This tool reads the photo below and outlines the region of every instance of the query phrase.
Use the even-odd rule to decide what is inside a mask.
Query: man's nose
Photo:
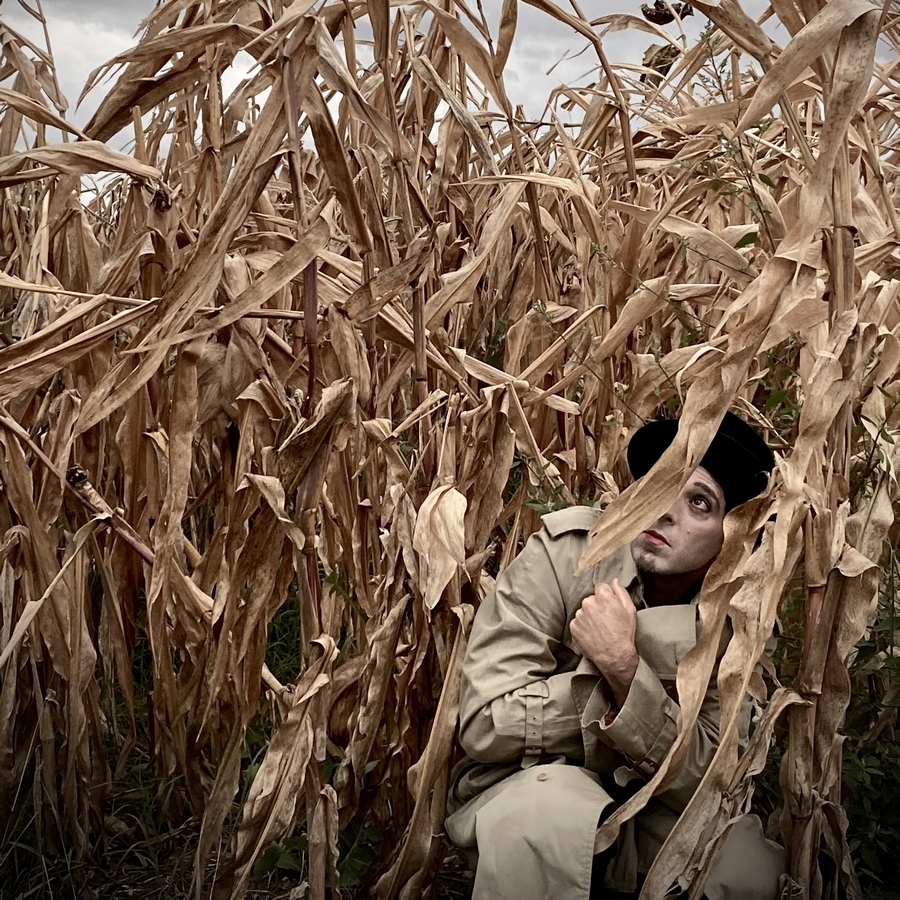
[[[673,524],[675,520],[677,503],[671,506],[658,520],[658,524]]]

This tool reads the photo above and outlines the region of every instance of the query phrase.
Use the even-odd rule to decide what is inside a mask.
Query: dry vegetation
[[[877,36],[893,47],[899,10],[858,0],[771,0],[791,40],[781,48],[733,0],[693,5],[712,22],[693,46],[630,12],[591,22],[546,0],[528,1],[565,23],[599,63],[592,83],[560,88],[537,124],[510,106],[502,77],[516,25],[516,0],[505,0],[499,30],[459,0],[314,4],[305,0],[165,0],[145,19],[137,46],[110,62],[105,98],[83,132],[67,123],[51,54],[1,25],[0,223],[0,798],[4,884],[21,877],[21,848],[74,864],[152,841],[122,803],[142,793],[176,835],[192,834],[196,896],[243,897],[258,859],[273,840],[306,833],[303,869],[312,899],[334,892],[340,835],[383,834],[365,877],[382,898],[421,896],[445,853],[441,834],[460,668],[471,613],[546,508],[592,500],[609,506],[591,550],[594,558],[644,528],[678,492],[684,459],[697,459],[729,406],[763,428],[780,461],[768,495],[744,507],[701,599],[705,638],[678,673],[685,736],[697,713],[727,610],[736,633],[722,666],[723,742],[707,777],[653,869],[644,895],[655,898],[678,873],[701,874],[712,844],[694,845],[710,818],[717,834],[749,799],[775,734],[782,746],[783,831],[794,881],[818,899],[831,879],[859,897],[841,805],[842,725],[851,691],[847,659],[871,622],[896,535],[900,368],[897,63],[873,65]],[[641,420],[678,409],[687,429],[640,488],[626,490],[620,451]],[[625,26],[672,50],[649,55],[661,71],[609,65],[602,38]],[[752,672],[780,612],[805,643],[765,680]],[[751,749],[739,758],[733,716],[746,689],[762,698],[769,694]],[[242,48],[259,64],[228,97],[220,76]],[[679,741],[666,767],[611,820],[630,815],[679,763]]]

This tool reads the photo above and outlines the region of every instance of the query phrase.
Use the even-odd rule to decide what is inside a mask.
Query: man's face
[[[704,468],[698,467],[691,475],[670,509],[651,527],[632,541],[631,548],[633,558],[638,569],[656,575],[682,575],[693,573],[699,578],[703,577],[720,550],[724,541],[723,522],[726,511],[724,494],[720,485]]]

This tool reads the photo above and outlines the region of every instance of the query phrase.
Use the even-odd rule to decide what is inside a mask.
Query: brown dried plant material
[[[763,77],[737,127],[739,132],[758,122],[793,84],[800,74],[818,58],[829,51],[839,40],[843,29],[876,8],[867,0],[839,0],[828,4],[795,35]]]
[[[167,355],[166,343],[158,343],[176,334],[199,308],[206,305],[213,295],[224,264],[224,251],[248,213],[256,197],[264,188],[275,166],[272,156],[285,134],[283,99],[276,85],[272,90],[265,106],[222,193],[200,232],[190,265],[179,271],[146,329],[156,340],[151,342],[145,338],[138,343],[154,345],[136,365],[127,355],[101,379],[84,405],[79,430],[84,432],[108,416],[150,379]]]
[[[333,641],[324,638],[314,641],[318,648],[318,660],[304,674],[294,690],[293,702],[281,725],[274,734],[266,756],[256,775],[244,809],[244,824],[236,836],[232,862],[234,869],[234,882],[225,896],[242,896],[246,890],[254,862],[270,840],[285,833],[293,819],[313,750],[313,725],[309,716],[310,703],[315,696],[329,685],[331,669],[337,654]]]
[[[32,98],[15,91],[0,88],[0,100],[23,115],[44,125],[48,125],[76,135],[86,141],[90,139],[81,130],[61,116],[56,114],[37,99]]]
[[[465,562],[464,531],[464,520],[467,505],[465,497],[452,486],[440,486],[431,492],[419,508],[413,535],[413,546],[420,556],[420,571],[423,579],[424,601],[427,608],[432,611],[440,600],[444,589]]]
[[[489,255],[495,248],[516,214],[519,210],[518,203],[525,188],[525,184],[509,184],[502,189],[499,201],[494,205],[481,230],[479,246],[480,251],[469,263],[444,277],[441,289],[430,297],[425,307],[425,323],[429,326],[441,319],[457,304],[470,301],[476,286],[489,261]]]
[[[0,669],[17,649],[32,621],[39,612],[45,601],[57,587],[66,575],[71,565],[75,562],[76,556],[93,533],[98,524],[98,520],[92,520],[76,532],[74,539],[74,551],[66,560],[54,576],[41,596],[28,602],[22,611],[11,634],[6,637],[3,649],[0,653]]]
[[[380,879],[376,889],[380,897],[399,897],[410,900],[419,894],[431,849],[440,839],[440,832],[436,829],[442,828],[444,797],[447,787],[446,775],[448,768],[452,739],[457,723],[462,666],[465,653],[467,632],[474,612],[471,606],[463,605],[452,609],[459,619],[452,651],[444,676],[444,683],[428,743],[415,769],[410,770],[410,787],[415,799],[414,811],[404,834],[405,839],[396,862]],[[434,805],[438,810],[438,816],[433,815]]]
[[[0,351],[3,380],[0,386],[0,402],[12,400],[26,391],[35,389],[61,370],[71,366],[86,355],[103,346],[122,329],[139,320],[149,311],[148,306],[124,311],[55,346],[54,336],[71,327],[73,323],[105,307],[108,303],[106,296],[100,293],[95,301],[82,304],[61,316],[56,328],[52,325]]]
[[[390,668],[395,656],[408,598],[403,596],[392,606],[385,619],[370,637],[364,661],[366,669],[364,678],[365,692],[360,693],[360,707],[356,714],[356,723],[336,780],[340,808],[352,807],[357,803],[365,768],[379,734],[379,725],[384,717],[384,706],[390,684]]]
[[[724,560],[720,571],[727,571],[732,584],[741,584],[729,599],[725,610],[724,597],[710,599],[720,616],[727,612],[733,627],[733,636],[718,666],[717,683],[720,697],[721,719],[718,750],[697,791],[688,803],[678,827],[670,836],[654,863],[646,889],[652,895],[674,881],[685,867],[694,848],[701,849],[704,841],[711,841],[730,819],[741,814],[749,797],[736,790],[733,780],[739,757],[739,718],[756,664],[772,631],[778,602],[796,566],[801,546],[794,536],[801,521],[795,510],[786,507],[778,512],[789,521],[787,526],[767,525],[761,545],[742,566],[737,560]],[[687,749],[683,729],[699,709],[703,694],[694,687],[704,683],[705,670],[693,675],[689,664],[683,674],[679,670],[679,682],[685,681],[685,693],[678,692],[685,712],[671,757],[669,773],[659,782],[664,785],[678,769]],[[703,642],[704,634],[692,654],[702,645],[705,668],[713,662],[716,649],[713,641]],[[707,831],[710,821],[717,826],[712,835]],[[775,568],[775,559],[784,556],[780,567]],[[705,631],[708,622],[701,611]],[[708,847],[707,860],[711,857],[712,847]],[[712,590],[723,590],[718,584]]]
[[[722,0],[718,4],[700,1],[690,4],[699,10],[740,48],[753,56],[763,64],[768,62],[776,48],[773,42],[757,22],[750,18],[737,0]]]

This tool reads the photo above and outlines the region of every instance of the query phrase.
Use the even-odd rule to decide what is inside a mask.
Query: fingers
[[[626,608],[626,610],[634,610],[634,604],[628,592],[621,584],[617,577],[612,583],[598,583],[595,587],[594,594],[585,599],[588,600],[592,599],[602,604],[611,604],[620,605]]]
[[[598,583],[595,587],[593,598],[602,603],[608,603],[616,599],[616,596],[612,585],[608,583]]]
[[[584,655],[587,648],[589,634],[591,629],[588,621],[590,617],[588,613],[584,610],[583,605],[576,613],[570,624],[570,632],[572,640],[576,650]],[[586,600],[591,600],[594,598],[590,597]]]
[[[612,583],[612,591],[622,604],[629,610],[634,610],[634,603],[631,597],[625,588],[621,584],[618,578],[615,578]]]
[[[577,651],[583,655],[585,649],[581,641],[582,635],[582,624],[579,620],[576,613],[576,617],[572,621],[570,627],[570,633],[574,647]]]
[[[578,651],[593,662],[606,678],[616,677],[630,667],[632,658],[636,655],[635,644],[636,611],[631,598],[617,579],[610,583],[598,583],[593,593],[585,598],[570,623],[570,632],[573,643]]]
[[[573,620],[572,624],[578,623],[586,629],[608,621],[611,619],[628,621],[636,619],[636,612],[633,601],[627,591],[616,580],[612,584],[602,583],[596,585],[594,593],[585,597]]]

